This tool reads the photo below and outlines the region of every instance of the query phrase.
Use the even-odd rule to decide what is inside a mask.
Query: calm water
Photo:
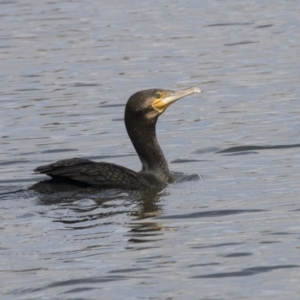
[[[7,1],[0,2],[0,212],[0,275],[1,299],[211,299],[300,299],[300,116],[299,93],[300,79],[300,2],[296,0],[206,1],[115,1]],[[66,195],[44,196],[26,191],[26,187],[45,177],[31,174],[36,166],[64,158],[83,157],[117,163],[139,171],[140,163],[126,134],[123,122],[124,105],[131,94],[140,89],[156,87],[179,89],[198,85],[204,93],[186,98],[175,104],[160,118],[157,128],[159,140],[177,180],[159,193],[107,190],[95,195]]]

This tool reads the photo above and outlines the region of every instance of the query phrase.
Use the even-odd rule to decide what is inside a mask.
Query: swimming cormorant
[[[125,123],[128,134],[137,153],[142,163],[142,169],[139,173],[122,166],[104,162],[95,162],[87,159],[75,158],[61,160],[55,163],[37,167],[34,171],[35,173],[48,175],[52,177],[51,179],[39,182],[30,187],[30,189],[43,193],[57,192],[62,191],[72,191],[80,189],[93,188],[101,189],[106,188],[117,188],[135,190],[142,190],[165,185],[169,178],[169,170],[167,162],[157,140],[155,128],[158,118],[166,109],[170,105],[181,98],[200,92],[200,88],[195,87],[176,92],[170,90],[158,89],[150,89],[137,92],[130,97],[126,105],[125,112]]]

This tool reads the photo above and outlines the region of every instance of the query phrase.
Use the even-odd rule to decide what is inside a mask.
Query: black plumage
[[[135,190],[142,190],[165,185],[169,178],[169,171],[167,162],[157,140],[155,128],[158,117],[162,114],[169,105],[181,98],[194,93],[200,92],[199,88],[190,88],[179,92],[175,92],[168,90],[156,89],[152,89],[140,91],[131,96],[126,104],[125,113],[125,123],[128,134],[142,163],[142,170],[137,172],[121,166],[110,163],[100,162],[96,162],[86,159],[76,158],[61,160],[55,163],[38,167],[34,171],[39,174],[44,174],[49,175],[52,179],[39,182],[29,188],[44,193],[63,191],[72,191],[80,189],[95,188],[99,189],[110,188],[115,188]]]

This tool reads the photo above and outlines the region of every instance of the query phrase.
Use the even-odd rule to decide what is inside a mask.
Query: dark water
[[[1,299],[300,299],[300,136],[299,98],[300,68],[300,4],[298,0],[274,1],[130,1],[0,1],[0,212],[0,275]],[[124,105],[128,97],[137,90],[155,87],[178,89],[198,85],[204,92],[176,103],[161,117],[157,127],[158,137],[172,170],[179,180],[159,192],[131,192],[111,190],[92,195],[67,195],[43,196],[27,191],[16,192],[43,178],[31,173],[36,166],[68,157],[83,157],[117,163],[139,171],[140,164],[125,131],[123,120]]]

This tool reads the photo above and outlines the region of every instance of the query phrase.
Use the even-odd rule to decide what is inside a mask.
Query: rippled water
[[[274,1],[131,1],[40,1],[0,1],[0,77],[0,210],[0,275],[1,299],[261,299],[300,299],[300,198],[300,117],[299,95],[300,69],[300,5],[298,0]],[[43,196],[26,190],[28,186],[44,178],[31,173],[36,166],[68,157],[83,157],[117,163],[139,171],[140,163],[127,136],[123,122],[124,105],[131,94],[140,89],[156,87],[178,89],[198,85],[204,93],[184,99],[170,107],[157,123],[158,138],[177,180],[160,192],[133,192],[110,190],[91,195],[80,194]]]

